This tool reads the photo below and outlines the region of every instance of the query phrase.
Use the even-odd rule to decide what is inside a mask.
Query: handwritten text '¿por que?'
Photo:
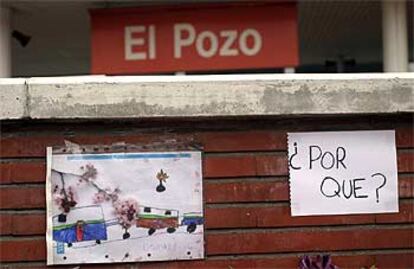
[[[293,216],[367,213],[398,212],[397,172],[395,138],[395,131],[350,131],[345,132],[288,133],[290,189],[291,193],[291,210]]]

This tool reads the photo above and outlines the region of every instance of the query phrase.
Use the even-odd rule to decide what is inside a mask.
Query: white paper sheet
[[[100,154],[52,154],[52,150],[48,147],[47,196],[47,230],[48,264],[98,263],[155,261],[185,259],[200,259],[204,257],[204,249],[202,191],[201,153],[193,151],[179,152],[116,153]]]
[[[291,209],[292,216],[349,214],[398,212],[398,192],[395,132],[391,131],[362,131],[328,132],[288,133],[290,191]]]

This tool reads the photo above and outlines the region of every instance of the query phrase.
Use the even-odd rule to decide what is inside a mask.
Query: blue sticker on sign
[[[57,254],[64,254],[64,249],[65,247],[63,242],[57,242],[57,251],[56,249]]]

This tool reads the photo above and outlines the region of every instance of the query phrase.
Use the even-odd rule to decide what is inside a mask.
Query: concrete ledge
[[[0,119],[18,119],[23,118],[27,116],[27,110],[26,112],[27,104],[27,95],[25,81],[24,79],[0,79]]]
[[[0,120],[25,118],[38,119],[72,119],[77,118],[90,119],[176,117],[202,117],[307,115],[366,114],[409,112],[414,112],[414,74],[402,73],[401,74],[301,75],[296,74],[282,75],[240,75],[218,76],[165,76],[119,77],[94,76],[74,77],[34,78],[25,79],[23,83],[21,79],[0,80],[0,94],[2,106],[0,113]]]

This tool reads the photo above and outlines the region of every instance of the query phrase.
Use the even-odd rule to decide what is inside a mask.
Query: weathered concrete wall
[[[27,89],[24,79],[0,79],[0,119],[19,119],[27,115],[27,98]]]
[[[414,74],[402,73],[401,74],[315,75],[235,75],[228,76],[134,77],[108,77],[102,76],[39,78],[32,78],[11,83],[0,82],[0,93],[2,106],[0,120],[23,118],[42,119],[67,119],[80,118],[91,119],[124,118],[185,117],[254,116],[357,114],[414,112]]]

